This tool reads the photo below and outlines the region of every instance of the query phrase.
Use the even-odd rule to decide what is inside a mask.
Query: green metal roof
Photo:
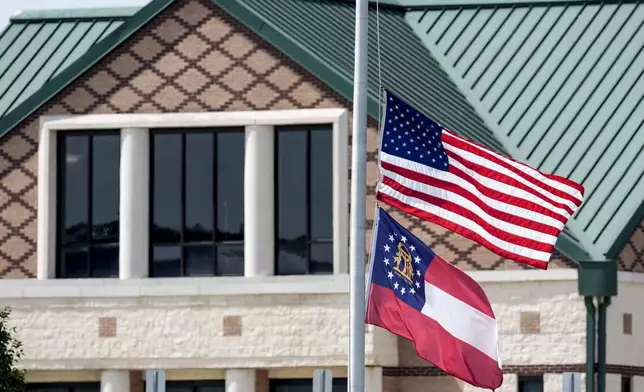
[[[584,3],[577,1],[558,4],[502,4],[461,7],[447,6],[407,12],[406,19],[500,140],[514,157],[548,172],[556,173],[582,183],[586,189],[584,202],[568,226],[583,245],[595,257],[614,257],[634,228],[641,221],[644,196],[644,24],[644,4],[629,2],[606,4]]]
[[[98,9],[91,12],[84,10],[33,11],[19,13],[11,18],[11,22],[0,36],[0,118],[4,117],[18,106],[27,98],[40,89],[43,85],[69,66],[92,46],[98,43],[122,24],[123,20],[132,15],[133,9]]]
[[[479,141],[497,150],[503,151],[503,147],[489,130],[476,112],[435,59],[426,55],[427,51],[422,42],[406,23],[402,10],[383,9],[379,12],[382,84],[416,105],[443,125]],[[352,98],[352,89],[354,53],[353,37],[354,33],[355,7],[351,4],[334,0],[270,0],[238,0],[239,4],[249,13],[257,16],[273,29],[282,33],[288,40],[278,42],[276,46],[288,54],[290,46],[297,46],[328,65],[329,70],[344,79],[348,89],[343,89],[339,92],[347,98]],[[369,66],[369,93],[372,99],[372,116],[377,119],[375,106],[378,95],[378,65],[376,8],[370,8]],[[301,62],[302,57],[292,56],[295,61]],[[320,39],[320,31],[324,31],[324,40]],[[219,1],[226,6],[231,1]],[[261,27],[260,32],[265,31],[266,27]]]

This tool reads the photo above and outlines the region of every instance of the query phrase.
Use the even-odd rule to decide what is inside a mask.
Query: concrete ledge
[[[149,297],[204,296],[264,295],[273,294],[345,294],[349,292],[349,274],[338,275],[304,275],[253,277],[155,278],[129,279],[54,279],[44,280],[32,279],[0,280],[0,299],[59,298],[116,298]],[[535,270],[487,271],[468,271],[469,275],[481,284],[562,281],[577,281],[577,270],[567,269],[546,271]],[[619,282],[626,283],[644,284],[644,274],[629,272],[619,272],[618,276]]]
[[[36,279],[6,280],[0,281],[0,297],[5,299],[54,298],[157,297],[180,296],[255,295],[278,294],[332,294],[349,292],[349,275],[308,275],[306,276],[274,276],[253,278],[249,277],[166,278],[121,279],[78,279],[40,280]]]
[[[59,116],[49,118],[44,116],[42,123],[46,129],[54,131],[98,129],[116,129],[136,127],[144,128],[211,127],[258,125],[281,125],[334,123],[349,112],[345,109],[309,109],[257,111],[221,112],[191,113],[128,114],[101,114],[68,116],[63,118]]]

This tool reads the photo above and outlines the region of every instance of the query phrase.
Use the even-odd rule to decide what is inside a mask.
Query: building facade
[[[313,369],[333,369],[335,390],[346,390],[349,318],[348,237],[351,127],[352,5],[338,0],[277,0],[269,7],[256,0],[154,0],[141,9],[44,11],[16,15],[0,38],[0,133],[0,195],[0,302],[9,305],[26,352],[22,362],[32,391],[144,391],[144,370],[166,370],[166,391],[289,392],[310,390]],[[559,117],[571,120],[567,127],[557,123],[547,130],[570,144],[586,142],[585,171],[574,169],[572,178],[587,186],[587,213],[575,215],[547,271],[529,270],[445,229],[390,210],[393,216],[430,245],[440,255],[471,274],[485,288],[499,322],[505,379],[502,392],[562,391],[564,372],[584,372],[587,348],[587,309],[578,290],[578,262],[610,259],[619,264],[618,292],[607,309],[607,391],[644,391],[644,310],[637,304],[644,293],[644,239],[640,163],[644,138],[640,106],[643,89],[624,87],[622,80],[641,83],[644,9],[637,1],[598,7],[592,4],[527,4],[413,7],[382,0],[382,9],[372,9],[372,20],[380,25],[383,56],[380,64],[373,60],[368,133],[367,215],[370,228],[377,180],[377,69],[384,69],[383,82],[449,128],[514,157],[564,175],[579,149],[547,148],[552,138],[532,126],[519,142],[496,116],[520,116],[530,92],[541,103],[544,89],[527,86],[535,80],[546,86],[561,76],[534,76],[554,56],[565,65],[564,53],[597,54],[572,67],[560,91]],[[410,343],[370,325],[366,328],[367,391],[475,391],[419,359]],[[604,143],[606,155],[594,145],[608,137],[569,115],[565,84],[591,74],[598,82],[581,90],[599,109],[604,128],[622,122],[617,142],[625,141],[621,155],[613,154],[614,141]],[[485,69],[472,88],[469,74],[459,78],[460,67]],[[619,180],[605,166],[621,168],[621,157],[632,161]],[[553,37],[557,32],[570,50],[565,53]],[[580,112],[591,104],[576,96]],[[517,78],[532,67],[534,77]],[[509,88],[519,81],[527,83],[524,89]],[[566,162],[553,163],[550,152]]]

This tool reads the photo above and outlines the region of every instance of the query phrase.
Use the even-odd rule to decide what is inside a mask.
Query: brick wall
[[[7,278],[35,277],[36,273],[37,153],[39,117],[43,115],[102,113],[142,113],[224,111],[340,107],[352,108],[350,103],[322,83],[314,76],[259,38],[208,0],[176,1],[158,16],[32,115],[0,141],[0,277]],[[395,212],[393,216],[434,247],[437,253],[464,269],[515,269],[528,267],[502,258],[464,238],[433,225]],[[368,187],[367,218],[372,219],[377,177],[377,124],[370,120],[368,135]],[[555,254],[550,268],[571,267],[570,262]]]
[[[618,256],[619,267],[621,270],[637,272],[644,272],[644,222],[641,222],[632,234],[629,240]]]

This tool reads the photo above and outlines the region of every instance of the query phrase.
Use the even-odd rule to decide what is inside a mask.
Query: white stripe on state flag
[[[455,184],[462,187],[477,196],[484,203],[495,209],[507,212],[513,215],[562,230],[564,225],[560,220],[553,218],[556,216],[565,216],[567,220],[569,214],[564,210],[557,208],[537,197],[520,189],[512,187],[492,179],[483,176],[463,166],[458,162],[450,159],[449,164],[461,170],[478,182],[478,184],[486,188],[519,198],[528,203],[527,207],[535,204],[552,211],[551,215],[542,214],[531,209],[525,208],[512,204],[508,204],[496,199],[486,197],[477,189],[476,185],[459,177],[452,173],[438,170],[417,163],[409,160],[391,155],[381,151],[380,153],[381,161],[396,166],[408,169],[421,174]]]
[[[458,194],[433,186],[428,185],[405,177],[396,173],[383,168],[381,171],[384,176],[393,180],[407,188],[415,190],[431,196],[455,203],[461,207],[467,209],[492,225],[503,231],[519,236],[541,242],[553,245],[556,243],[557,237],[552,235],[546,234],[526,227],[513,224],[505,220],[499,219],[489,215],[482,209],[472,201]]]
[[[421,311],[426,316],[434,320],[453,336],[458,339],[477,349],[491,358],[498,362],[497,337],[496,320],[476,309],[439,288],[425,281],[425,303]]]
[[[518,169],[537,180],[542,182],[574,197],[581,203],[583,200],[583,195],[579,190],[568,185],[563,182],[548,177],[537,170],[527,165],[515,161],[493,151],[477,145],[453,133],[443,130],[443,133],[453,137],[481,151],[484,151],[490,154],[496,158]]]
[[[544,262],[548,262],[550,256],[550,252],[538,251],[509,242],[492,235],[477,223],[469,219],[437,206],[416,198],[404,195],[385,184],[381,183],[378,186],[377,192],[387,195],[409,206],[434,215],[446,220],[454,224],[468,229],[477,234],[495,246],[508,252],[527,258]]]

